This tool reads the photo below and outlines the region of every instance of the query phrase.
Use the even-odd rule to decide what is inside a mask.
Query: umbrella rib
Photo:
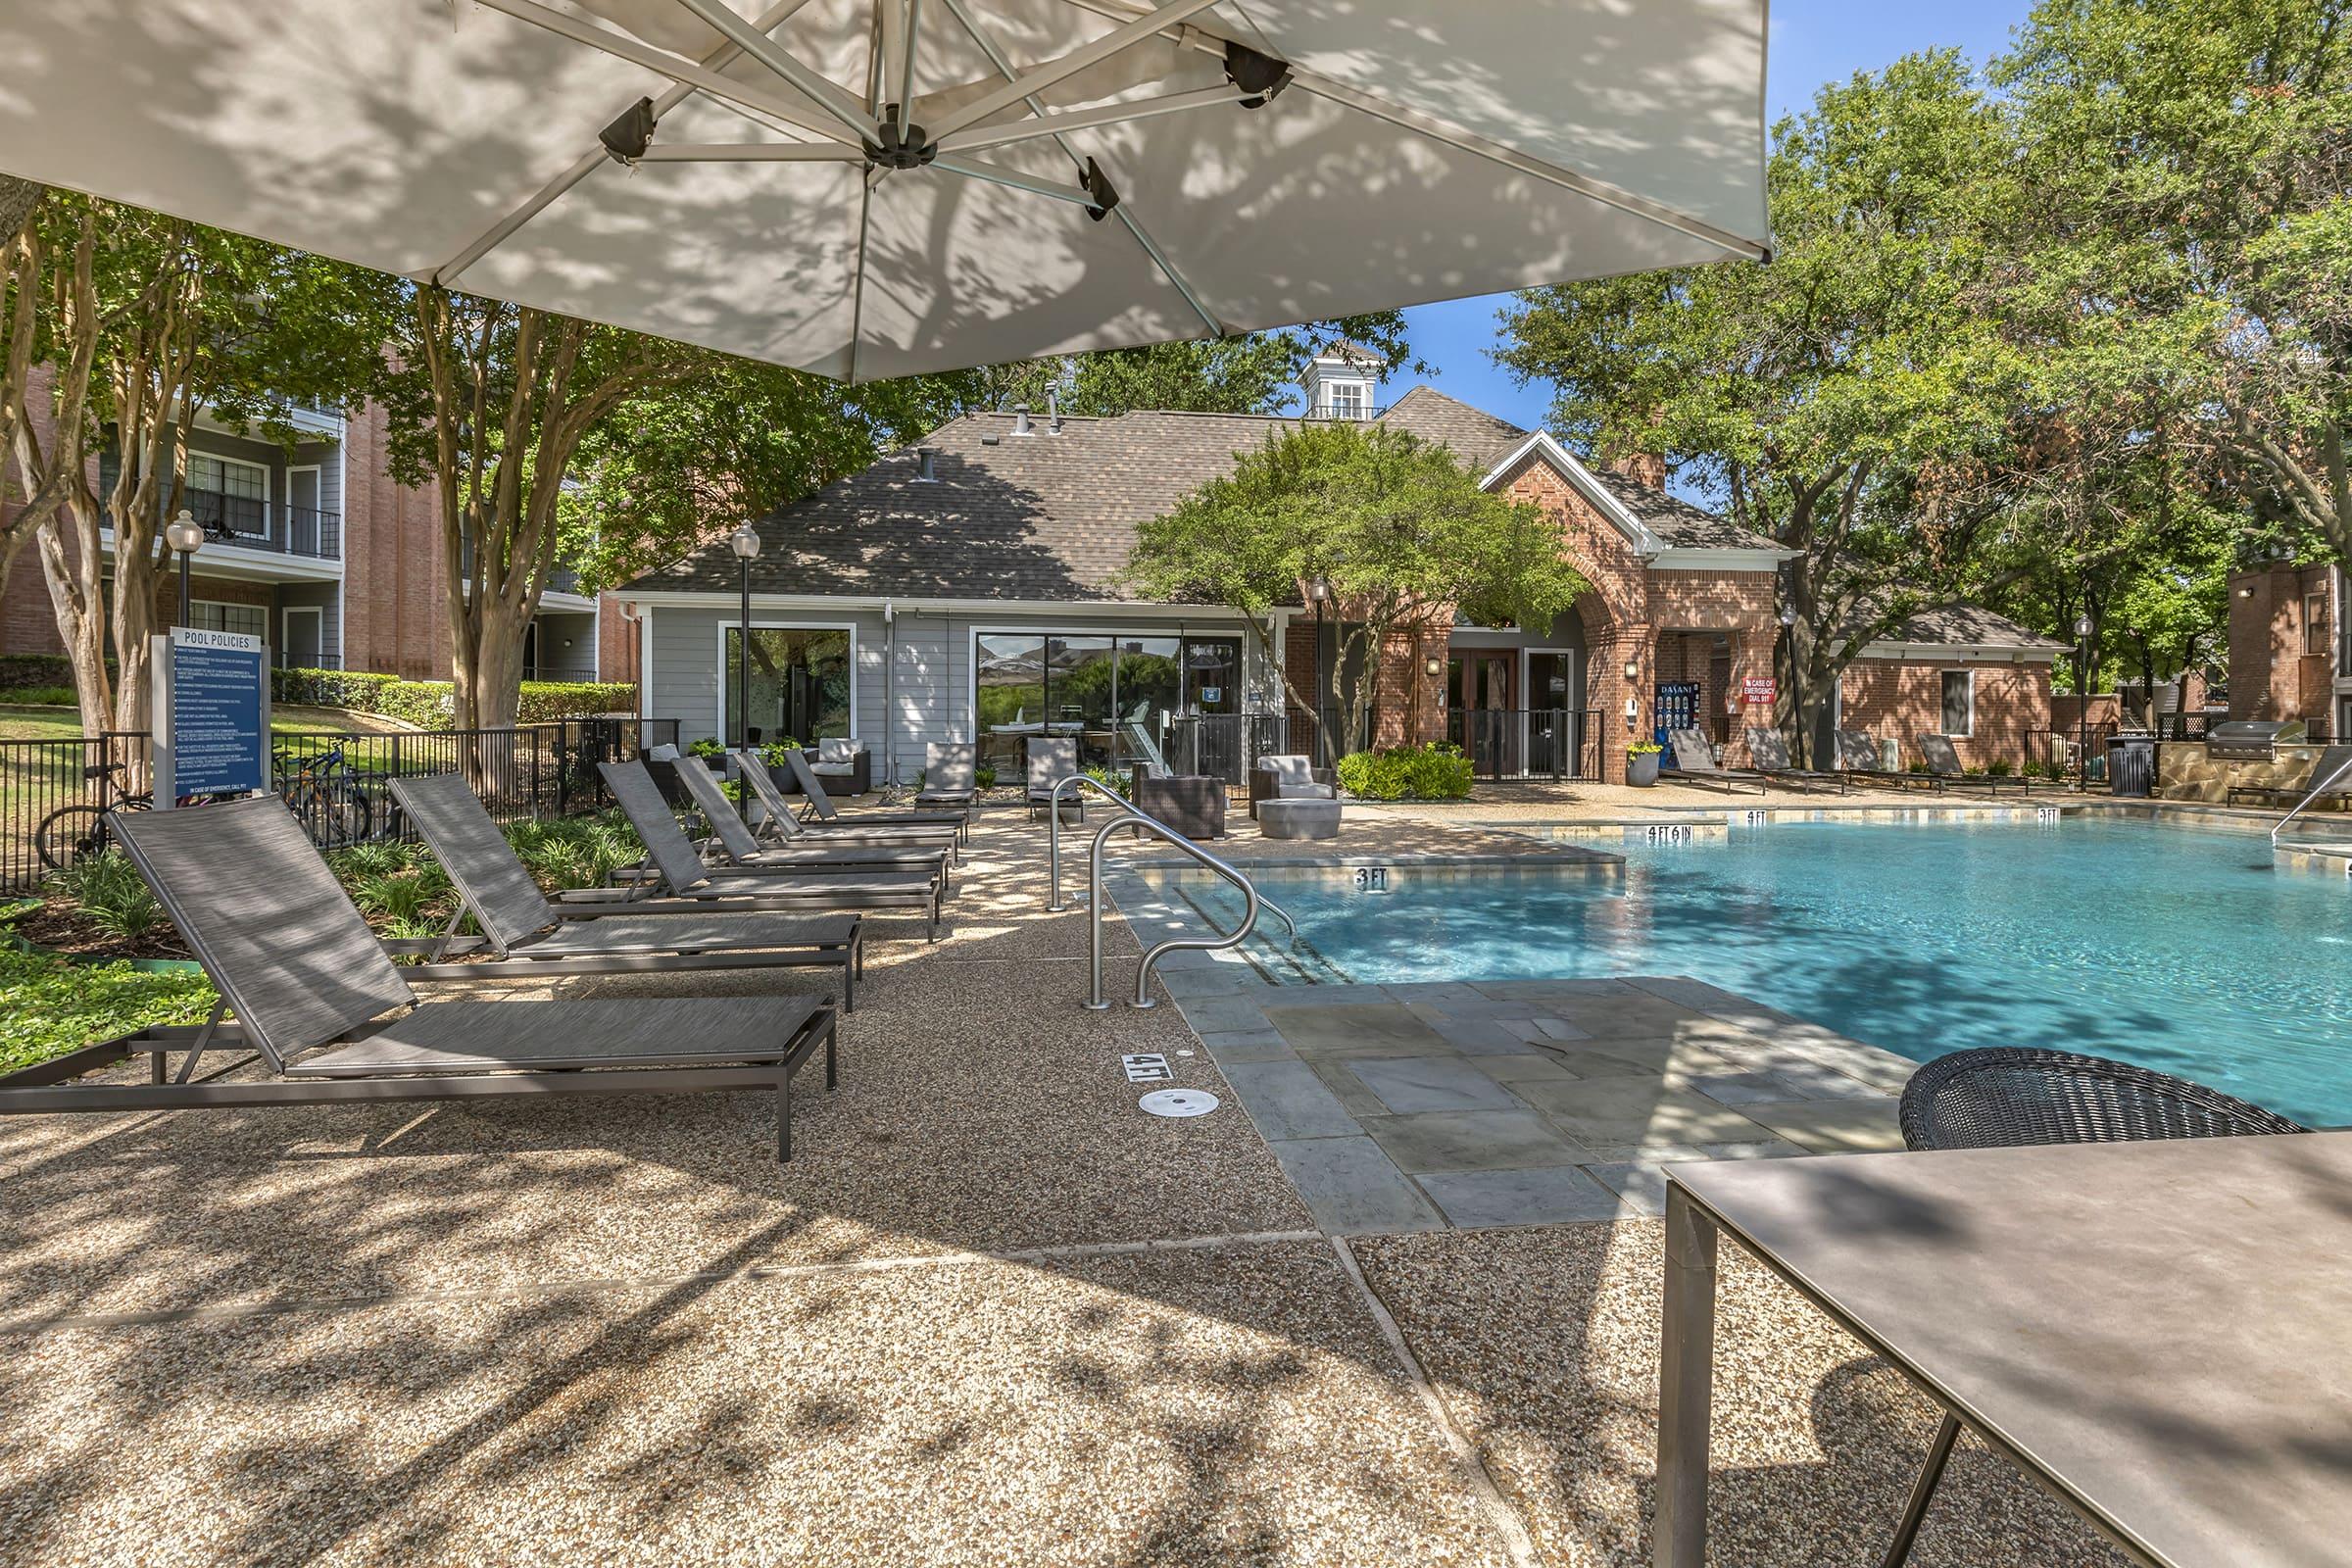
[[[1407,108],[1329,77],[1293,67],[1291,87],[1358,111],[1677,231],[1736,255],[1766,262],[1772,256],[1769,242],[1746,237],[1601,179],[1510,147],[1418,110]],[[1067,4],[1109,20],[1134,19],[1128,25],[1136,27],[1159,15],[1137,16],[1140,0],[1062,0]],[[1197,23],[1182,28],[1179,40],[1203,53],[1222,55],[1227,37]]]
[[[841,128],[861,143],[875,134],[878,128],[846,90],[799,61],[763,32],[757,29],[721,0],[678,0],[681,5],[738,46],[746,54],[805,95],[834,119]]]
[[[1123,203],[1112,213],[1214,336],[1227,337],[1229,331],[1221,319],[1205,306],[1183,273],[1171,262],[1134,214],[1132,200]],[[951,13],[999,73],[1010,80],[1016,74],[1005,56],[982,30],[966,9],[965,0],[942,0]],[[1055,144],[1076,165],[1084,164],[1063,135],[1054,133]],[[1043,103],[1031,95],[1026,101],[1033,114],[1042,116],[1046,113]]]
[[[601,147],[590,151],[515,208],[495,220],[427,276],[446,286],[610,159]],[[805,6],[808,0],[779,0],[752,24],[765,32],[779,26]],[[673,79],[673,84],[653,100],[656,120],[699,90]],[[720,71],[743,52],[730,42],[721,44],[698,62],[705,71]]]
[[[1044,113],[1033,119],[1016,121],[1002,125],[961,131],[941,139],[941,151],[951,152],[980,151],[1045,136],[1135,121],[1200,108],[1236,105],[1247,95],[1231,85],[1108,104],[1088,109]]]
[[[943,156],[936,159],[927,167],[974,179],[994,183],[1048,198],[1092,207],[1096,198],[1080,187],[1059,185],[1041,177],[979,161]]]
[[[904,45],[897,112],[897,122],[903,135],[910,128],[914,87],[917,42],[922,0],[906,0],[904,24]]]
[[[1036,67],[951,114],[933,132],[941,138],[985,120],[1100,62],[1125,50],[1213,5],[1218,0],[1167,0],[1156,9],[1060,57]]]
[[[846,379],[850,385],[858,385],[858,358],[862,329],[862,303],[866,270],[866,257],[873,186],[870,182],[860,180],[858,228],[855,255],[856,274],[853,291],[853,309]]]
[[[808,105],[795,102],[733,79],[700,64],[527,0],[477,0],[482,5],[670,78],[674,83],[770,115],[796,128],[830,139],[841,139],[836,127],[811,116]],[[751,24],[738,19],[738,26],[753,36]]]
[[[653,144],[637,161],[641,163],[790,162],[824,162],[863,164],[866,159],[862,149],[828,143],[720,143],[687,144]]]

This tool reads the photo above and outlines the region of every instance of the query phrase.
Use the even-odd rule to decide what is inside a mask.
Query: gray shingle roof
[[[2014,648],[2064,652],[2072,645],[2032,631],[2021,623],[1979,606],[1963,604],[1926,611],[1905,620],[1883,640],[1898,643]]]
[[[1111,580],[1127,562],[1139,526],[1207,479],[1229,471],[1236,456],[1297,421],[1264,416],[1145,412],[1104,418],[1067,417],[1056,435],[1039,416],[1032,436],[1016,436],[1012,414],[977,413],[949,422],[920,443],[935,452],[936,482],[921,482],[913,449],[901,450],[759,520],[763,547],[751,571],[754,587],[768,593],[1020,601],[1135,599]],[[1427,387],[1417,385],[1382,416],[1384,421],[1450,449],[1481,473],[1523,444],[1529,432]],[[1625,478],[1596,471],[1596,476],[1669,545],[1768,545],[1728,522]],[[722,539],[629,584],[636,591],[734,591],[738,569]]]

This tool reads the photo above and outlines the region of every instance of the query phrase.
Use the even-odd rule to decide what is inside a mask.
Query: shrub
[[[1998,778],[2012,776],[2013,764],[2006,759],[1994,760],[1988,764],[1985,771],[1989,776]]]
[[[998,780],[998,772],[994,767],[986,765],[977,765],[974,776],[976,790],[987,790],[995,787]]]
[[[634,683],[523,681],[519,688],[518,723],[538,723],[578,716],[636,710],[637,689]]]
[[[73,707],[77,705],[77,697],[72,686],[28,686],[0,690],[0,699],[16,705],[37,706]]]
[[[119,940],[135,943],[166,921],[162,907],[127,857],[111,847],[99,855],[89,857],[54,874],[53,883],[96,928]]]
[[[288,666],[271,671],[272,701],[276,703],[344,708],[358,711],[380,712],[383,690],[400,682],[395,675]]]
[[[686,746],[685,751],[688,755],[708,760],[715,760],[723,759],[725,755],[725,748],[715,737],[704,737],[693,742]]]
[[[1086,776],[1123,799],[1129,798],[1132,786],[1132,778],[1130,774],[1100,766],[1089,766],[1084,771]]]
[[[786,753],[804,750],[797,739],[787,736],[761,745],[760,754],[762,761],[771,768],[783,768],[787,766]]]
[[[1927,774],[1930,770],[1924,760],[1915,760],[1908,764],[1907,771],[1914,774]]]
[[[272,699],[278,703],[336,707],[397,719],[422,729],[447,728],[454,715],[454,686],[444,681],[409,681],[387,674],[309,668],[286,668],[272,671]],[[631,683],[547,682],[523,681],[518,688],[517,723],[542,723],[567,717],[635,710],[637,688]]]
[[[8,701],[31,703],[41,700],[18,694],[31,690],[62,691],[68,694],[62,701],[71,705],[74,679],[70,662],[63,654],[0,654],[0,694],[7,694]],[[117,662],[111,658],[106,662],[110,674],[118,669]]]
[[[1342,786],[1350,794],[1365,799],[1390,801],[1407,798],[1432,799],[1460,799],[1470,795],[1473,779],[1472,763],[1459,748],[1442,742],[1422,746],[1394,748],[1351,754],[1339,760],[1337,775]]]
[[[202,974],[186,972],[143,972],[123,962],[101,965],[75,965],[55,957],[0,949],[0,1071],[26,1066],[100,1041],[159,1025],[202,1022],[215,995]]]

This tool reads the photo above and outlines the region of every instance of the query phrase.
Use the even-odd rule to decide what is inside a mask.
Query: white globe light
[[[756,529],[751,524],[747,523],[740,526],[731,533],[729,540],[730,549],[737,558],[747,561],[757,558],[760,551],[761,541]]]

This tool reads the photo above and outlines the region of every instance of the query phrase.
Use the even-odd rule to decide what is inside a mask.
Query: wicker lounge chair
[[[407,820],[421,834],[460,896],[460,917],[470,913],[482,935],[457,936],[457,920],[437,939],[385,939],[388,954],[422,956],[426,962],[403,969],[408,979],[531,979],[561,974],[799,966],[836,967],[842,971],[844,1011],[855,1010],[855,987],[862,966],[862,929],[858,916],[715,915],[697,904],[648,900],[631,904],[549,902],[470,788],[457,773],[393,779],[390,788]],[[445,961],[461,955],[489,955],[464,962]]]
[[[790,1157],[792,1074],[821,1049],[828,1088],[836,1081],[834,1009],[815,999],[768,997],[555,1001],[455,1001],[420,1004],[282,800],[263,795],[217,806],[115,815],[112,829],[218,990],[220,1001],[207,1024],[145,1029],[0,1078],[0,1113],[271,1106],[324,1102],[758,1090],[777,1095],[779,1158]],[[149,1058],[147,1082],[71,1081],[141,1054]],[[229,1079],[238,1067],[259,1063],[270,1077]]]
[[[1740,786],[1752,786],[1761,794],[1768,790],[1768,782],[1764,774],[1753,770],[1722,768],[1715,760],[1709,744],[1697,730],[1685,728],[1669,730],[1669,753],[1674,759],[1673,773],[1681,780],[1724,786],[1727,793]]]
[[[1835,732],[1838,751],[1839,770],[1850,778],[1859,778],[1897,788],[1921,787],[1933,791],[1940,788],[1940,782],[1929,773],[1914,773],[1886,768],[1882,764],[1879,743],[1865,732],[1840,729]]]
[[[922,786],[914,797],[916,806],[947,806],[969,808],[975,803],[977,791],[976,747],[969,743],[926,743]]]
[[[736,869],[784,872],[904,870],[937,873],[945,882],[955,852],[952,841],[934,844],[762,845],[726,797],[719,782],[700,757],[682,757],[676,764],[678,777],[712,834],[702,846],[707,862]]]
[[[2259,802],[2296,804],[2310,794],[2314,804],[2332,803],[2340,808],[2352,805],[2352,775],[2345,772],[2352,763],[2352,745],[2327,746],[2321,753],[2308,779],[2298,786],[2233,784],[2227,792],[2226,804],[2236,805],[2242,798]],[[2313,794],[2314,789],[2331,779],[2336,780],[2332,786]]]
[[[1079,772],[1076,741],[1068,738],[1034,737],[1028,741],[1026,751],[1026,802],[1033,817],[1052,802],[1054,789],[1063,780]],[[1084,823],[1085,800],[1081,793],[1076,798],[1079,822]]]
[[[2030,793],[2030,782],[2022,777],[1998,777],[1986,774],[1967,774],[1949,736],[1937,733],[1922,733],[1914,736],[1914,742],[1940,788],[1983,788],[1988,795],[1997,795],[2005,788]]]
[[[800,754],[787,750],[785,760],[816,824],[864,827],[889,825],[911,826],[953,826],[961,838],[968,838],[969,817],[966,811],[936,811],[885,808],[859,811],[854,818],[843,818],[827,795],[822,784]]]
[[[2304,1133],[2310,1129],[2253,1104],[2188,1080],[2107,1058],[2042,1049],[1989,1048],[1955,1053],[1931,1060],[1912,1075],[1900,1099],[1898,1114],[1906,1146],[1914,1152]],[[1960,1421],[1948,1413],[1930,1448],[1886,1565],[1903,1562],[1960,1432]]]
[[[1779,732],[1758,727],[1745,728],[1744,737],[1756,770],[1772,783],[1786,782],[1802,789],[1834,788],[1841,795],[1847,791],[1847,779],[1839,772],[1796,768],[1792,763],[1786,739]]]
[[[749,783],[760,812],[751,829],[761,840],[781,845],[813,848],[836,848],[846,846],[921,847],[949,853],[953,864],[962,829],[952,823],[879,821],[868,824],[863,815],[831,822],[805,822],[798,820],[765,764],[737,753],[731,755],[737,777]]]
[[[860,911],[899,908],[928,911],[931,939],[937,940],[945,877],[921,872],[881,871],[858,873],[822,868],[746,870],[709,867],[673,816],[649,773],[639,762],[600,762],[606,786],[646,846],[651,877],[607,890],[612,903],[626,903],[654,897],[701,902],[713,912]]]

